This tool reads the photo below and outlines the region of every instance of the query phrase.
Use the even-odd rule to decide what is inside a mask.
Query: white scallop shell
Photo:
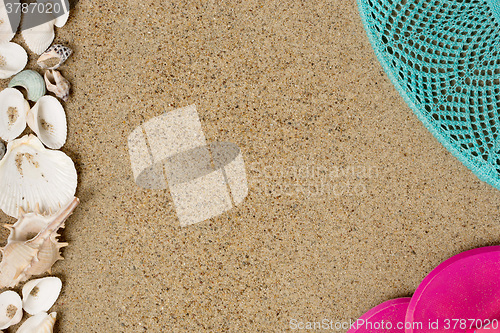
[[[9,10],[12,12],[7,14],[7,9],[5,5],[5,1],[0,0],[0,43],[9,42],[14,36],[17,30],[17,26],[19,22],[21,13],[20,11],[15,11]],[[9,5],[20,4],[19,0],[13,1],[9,1]],[[12,24],[11,18],[15,21],[16,26],[12,30]],[[16,15],[16,17],[12,16]]]
[[[20,322],[23,316],[22,309],[22,301],[20,296],[16,292],[12,291],[6,291],[0,294],[0,329],[4,329],[16,324]]]
[[[26,44],[30,50],[37,54],[42,54],[51,44],[54,39],[55,35],[54,30],[54,20],[48,22],[29,29],[22,30],[21,34]]]
[[[56,319],[56,311],[49,314],[45,312],[41,312],[29,318],[21,325],[17,331],[17,333],[52,333],[53,329]]]
[[[59,296],[62,287],[62,283],[60,279],[56,277],[47,277],[29,281],[22,287],[23,303],[23,308],[28,314],[34,315],[40,312],[46,312],[51,308]]]
[[[37,137],[33,135],[25,135],[24,137],[12,141],[8,143],[6,156],[0,161],[0,183],[2,187],[0,194],[0,208],[7,214],[14,217],[18,217],[20,208],[27,212],[32,212],[38,204],[42,213],[56,211],[63,205],[73,198],[76,191],[77,181],[77,175],[75,167],[70,157],[60,151],[46,149]]]
[[[11,42],[8,42],[0,44],[0,79],[6,79],[21,71],[27,65],[28,57],[26,51],[19,45],[15,43]]]
[[[42,143],[49,148],[58,149],[62,147],[66,141],[67,131],[67,124],[64,109],[60,102],[54,96],[45,95],[39,99],[32,109],[28,112],[26,121],[27,121],[29,127],[35,132]]]
[[[23,94],[18,90],[14,88],[6,88],[0,92],[0,138],[6,141],[10,141],[20,136],[26,127],[26,119],[29,108],[29,103],[24,98]]]

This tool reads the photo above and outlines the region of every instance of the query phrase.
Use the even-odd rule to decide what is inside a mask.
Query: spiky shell
[[[56,319],[56,311],[49,314],[45,312],[41,312],[29,318],[21,325],[17,331],[17,333],[52,333],[53,329]]]
[[[0,92],[0,138],[6,141],[10,141],[20,136],[26,127],[26,119],[29,108],[29,103],[24,98],[23,94],[18,90],[14,88],[6,88]]]
[[[44,77],[47,89],[48,90],[53,93],[64,101],[67,101],[69,96],[71,86],[68,80],[64,78],[60,72],[56,70],[47,70],[44,75]]]
[[[57,260],[62,259],[58,250],[68,244],[66,243],[58,243],[57,238],[59,235],[57,233],[58,229],[64,226],[64,222],[71,214],[79,203],[78,198],[74,198],[55,214],[49,217],[44,217],[37,213],[24,215],[21,211],[20,221],[10,228],[12,233],[16,233],[16,230],[20,225],[30,223],[23,220],[38,219],[48,219],[49,223],[34,237],[25,241],[19,240],[11,240],[21,236],[18,235],[13,237],[2,250],[3,256],[0,265],[0,288],[9,287],[14,287],[19,283],[25,281],[34,275],[38,275],[50,270],[52,266]]]
[[[23,29],[21,33],[24,40],[26,44],[30,50],[37,54],[42,54],[51,44],[55,36],[54,29],[54,20],[53,20],[46,23],[38,25],[34,27],[27,29]]]
[[[23,70],[27,63],[28,57],[26,51],[19,45],[15,43],[11,42],[2,43],[0,49],[0,79],[6,79]]]
[[[56,277],[46,277],[43,278],[32,280],[26,283],[22,288],[23,308],[28,314],[34,315],[40,312],[46,312],[51,308],[59,296],[62,287],[62,283],[60,279]]]
[[[24,70],[12,78],[8,85],[10,88],[18,86],[22,87],[26,89],[28,94],[28,99],[35,102],[43,96],[45,95],[46,91],[44,78],[37,72],[32,70]]]
[[[61,151],[46,149],[37,137],[33,135],[27,135],[8,143],[6,156],[0,161],[0,183],[2,187],[0,193],[0,208],[7,214],[14,217],[18,217],[19,209],[29,212],[33,212],[37,204],[43,214],[57,210],[68,201],[72,199],[76,191],[77,181],[77,175],[75,167],[71,158]]]
[[[27,122],[29,127],[35,132],[42,143],[49,148],[54,149],[58,149],[62,147],[66,141],[67,131],[67,126],[66,117],[63,106],[61,104],[55,97],[46,95],[40,98],[27,115]]]
[[[20,296],[16,292],[12,291],[6,291],[0,294],[0,329],[4,329],[16,324],[20,322],[22,318],[22,301]]]

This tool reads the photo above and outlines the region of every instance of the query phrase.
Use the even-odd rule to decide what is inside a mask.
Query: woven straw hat
[[[500,0],[358,0],[361,15],[371,43],[379,60],[393,83],[405,100],[428,129],[450,152],[469,168],[481,179],[500,190]]]

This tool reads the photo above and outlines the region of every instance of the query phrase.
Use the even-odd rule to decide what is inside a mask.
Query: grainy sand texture
[[[327,0],[283,1],[100,1],[80,0],[65,27],[56,30],[56,41],[74,48],[74,53],[60,70],[74,86],[68,102],[64,104],[68,119],[68,139],[62,150],[74,160],[79,178],[77,195],[82,202],[67,222],[61,238],[71,244],[62,252],[66,260],[55,263],[52,274],[63,279],[63,291],[52,311],[59,313],[55,332],[292,332],[291,322],[331,321],[348,323],[379,303],[397,297],[410,296],[423,278],[441,262],[461,251],[499,243],[500,192],[483,182],[447,152],[425,128],[401,98],[379,65],[362,25],[355,1]],[[134,184],[126,138],[138,126],[160,114],[195,103],[207,142],[228,141],[240,147],[245,162],[249,193],[242,203],[213,219],[181,228],[169,189],[145,190]],[[15,220],[0,213],[0,222],[11,223]],[[31,52],[28,68],[38,70]],[[2,80],[0,89],[6,87],[9,80]],[[18,35],[14,40],[25,46]]]

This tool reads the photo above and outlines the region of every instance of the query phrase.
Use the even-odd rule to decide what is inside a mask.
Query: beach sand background
[[[66,259],[53,266],[53,274],[63,279],[63,291],[53,310],[59,314],[55,332],[288,332],[291,320],[344,322],[353,320],[377,304],[396,297],[410,296],[423,278],[439,263],[461,251],[499,243],[500,192],[480,180],[441,146],[406,105],[384,73],[371,48],[354,1],[144,1],[79,1],[66,26],[56,31],[56,41],[73,47],[74,53],[61,70],[73,85],[73,92],[65,107],[69,126],[67,142],[63,149],[75,162],[79,177],[77,195],[82,202],[67,223],[62,238],[71,244],[62,252]],[[126,138],[134,128],[159,114],[195,103],[208,141],[229,141],[240,146],[246,165],[249,193],[241,205],[215,218],[181,229],[169,190],[142,190],[133,181]],[[12,218],[0,214],[0,222],[15,222]],[[28,68],[36,68],[33,53]]]

